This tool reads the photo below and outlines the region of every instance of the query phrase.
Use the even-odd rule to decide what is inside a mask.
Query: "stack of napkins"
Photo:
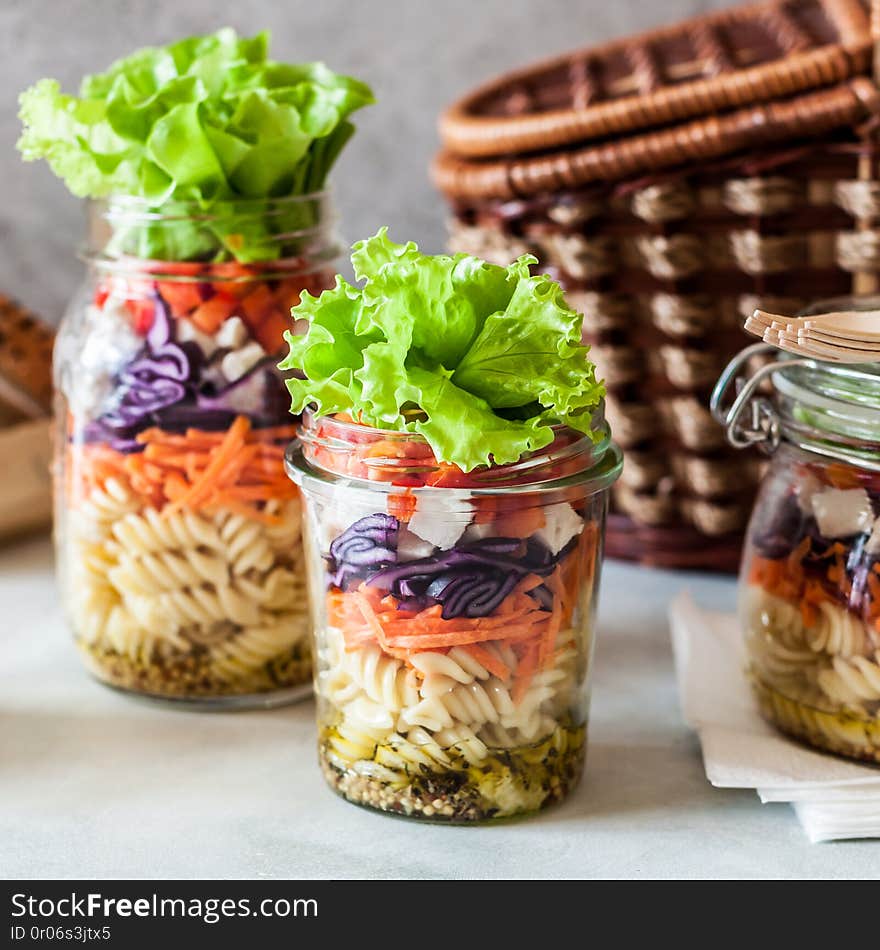
[[[703,611],[695,605],[689,595],[681,593],[671,605],[670,620],[683,717],[699,733],[707,777],[716,787],[755,788],[762,802],[791,802],[811,842],[845,838],[880,837],[880,768],[817,752],[782,735],[760,717],[744,672],[746,661],[741,632],[734,615]]]

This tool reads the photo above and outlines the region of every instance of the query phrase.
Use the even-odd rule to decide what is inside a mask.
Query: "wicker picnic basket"
[[[625,471],[615,491],[608,538],[609,554],[661,565],[735,570],[761,462],[731,452],[707,408],[709,390],[726,362],[746,341],[741,322],[756,307],[790,314],[812,299],[873,291],[880,268],[880,187],[875,134],[880,98],[872,76],[872,21],[880,37],[880,1],[872,19],[868,3],[855,0],[776,1],[718,13],[568,55],[494,79],[452,105],[440,119],[443,147],[434,164],[434,178],[452,208],[450,246],[503,263],[529,251],[567,288],[569,298],[585,315],[584,332],[609,391],[607,412],[626,457]]]

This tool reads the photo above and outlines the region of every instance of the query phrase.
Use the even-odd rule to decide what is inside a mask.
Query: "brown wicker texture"
[[[0,427],[27,418],[38,418],[50,414],[52,403],[52,351],[54,343],[54,330],[10,298],[0,295]]]
[[[585,313],[584,334],[608,389],[608,417],[626,456],[624,472],[614,491],[614,512],[609,524],[608,553],[660,565],[736,569],[741,536],[760,472],[759,459],[733,453],[707,410],[708,394],[723,365],[746,341],[741,322],[755,308],[791,313],[810,300],[871,288],[880,269],[880,184],[874,181],[877,152],[873,138],[879,96],[871,78],[870,20],[867,5],[855,0],[775,2],[718,14],[582,52],[500,78],[451,106],[441,122],[445,149],[435,163],[435,179],[453,206],[450,246],[503,263],[529,251],[567,288],[570,301]]]

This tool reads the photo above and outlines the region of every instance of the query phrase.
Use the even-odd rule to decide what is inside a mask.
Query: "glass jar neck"
[[[141,198],[118,196],[88,203],[88,231],[83,255],[95,268],[163,275],[173,262],[175,275],[187,277],[180,264],[191,264],[194,276],[210,267],[220,276],[246,276],[247,270],[259,271],[263,277],[274,272],[286,275],[307,271],[336,260],[343,249],[336,231],[337,218],[329,191],[287,198],[213,202],[206,208],[195,202],[166,202],[158,207]]]
[[[451,464],[438,461],[426,440],[416,433],[378,429],[347,420],[331,417],[318,418],[310,411],[304,413],[295,450],[312,471],[331,478],[341,476],[377,487],[381,485],[432,489],[495,490],[499,488],[556,488],[571,482],[593,481],[597,491],[610,485],[618,476],[622,465],[620,453],[612,440],[600,408],[594,415],[595,439],[563,426],[556,427],[553,443],[510,464],[483,467],[466,472]]]
[[[861,366],[833,365],[819,362],[777,371],[773,380],[776,392],[775,407],[783,440],[817,454],[880,470],[880,375]]]
[[[772,375],[776,396],[775,402],[782,438],[812,453],[880,470],[880,364],[844,364],[812,360],[791,360],[788,368],[784,364]],[[847,311],[880,310],[880,297],[841,297],[819,302],[802,312],[801,316]]]

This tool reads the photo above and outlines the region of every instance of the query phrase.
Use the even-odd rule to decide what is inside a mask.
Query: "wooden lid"
[[[837,83],[868,69],[871,44],[868,5],[860,0],[777,0],[726,11],[564,55],[508,74],[484,84],[449,107],[439,120],[443,148],[461,157],[488,157],[544,150],[637,132],[758,103],[765,103]]]
[[[822,135],[859,123],[880,111],[880,96],[867,75],[871,71],[872,33],[867,0],[777,0],[716,14],[571,54],[500,77],[451,105],[439,122],[444,149],[434,161],[433,174],[438,187],[454,200],[504,199],[579,188],[594,182],[611,182],[695,162],[721,158],[746,150]]]

